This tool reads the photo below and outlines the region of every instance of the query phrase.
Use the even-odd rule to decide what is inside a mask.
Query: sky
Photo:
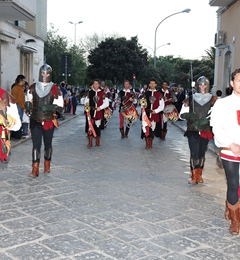
[[[206,54],[205,51],[214,45],[214,36],[217,30],[217,7],[211,7],[208,0],[150,0],[146,1],[132,0],[69,0],[65,1],[53,0],[48,0],[48,12],[47,17],[48,29],[50,29],[50,24],[54,25],[54,29],[58,29],[58,34],[69,38],[69,40],[73,45],[75,37],[75,25],[68,22],[77,23],[82,20],[82,23],[76,25],[76,43],[78,44],[80,39],[84,39],[86,35],[90,36],[94,34],[109,36],[116,34],[122,37],[129,39],[134,36],[138,36],[138,42],[153,55],[155,35],[155,30],[160,22],[156,36],[156,45],[157,49],[156,56],[161,56],[172,55],[175,57],[180,57],[186,59],[199,59]],[[188,8],[192,10],[188,13],[178,13]],[[174,14],[174,15],[164,20],[167,16]],[[170,43],[170,45],[165,44]]]

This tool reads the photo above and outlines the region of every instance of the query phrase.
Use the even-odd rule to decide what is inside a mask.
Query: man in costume
[[[104,128],[103,123],[104,125],[104,109],[108,107],[109,106],[109,102],[108,98],[105,98],[105,94],[103,89],[100,88],[100,83],[98,79],[94,79],[92,87],[89,91],[88,94],[85,99],[85,109],[87,116],[88,120],[86,122],[86,128],[88,132],[88,147],[92,147],[92,144],[93,136],[96,137],[96,146],[100,146],[100,142],[101,130],[102,129]]]
[[[5,90],[0,87],[0,169],[8,167],[7,166],[7,162],[8,164],[10,150],[11,146],[10,141],[10,130],[17,131],[21,128],[21,122],[16,103],[14,98]]]
[[[174,94],[170,89],[168,86],[168,82],[167,81],[163,81],[162,83],[162,87],[160,91],[161,92],[165,103],[165,107],[177,101],[177,100]],[[166,117],[163,112],[160,113],[161,127],[161,132],[160,139],[162,140],[166,140],[166,135],[168,130],[167,127],[167,123],[168,119]]]
[[[135,94],[128,80],[124,80],[124,86],[123,90],[120,91],[118,97],[120,101],[119,111],[120,127],[119,127],[122,139],[124,138],[128,138],[128,134],[133,122],[135,122],[139,116],[135,106],[137,103],[137,99],[135,98]],[[126,119],[126,124],[125,133],[124,131],[124,119]]]
[[[215,102],[216,98],[209,93],[210,89],[210,85],[209,80],[204,76],[200,76],[197,80],[196,84],[197,92],[188,98],[184,100],[182,108],[180,112],[180,118],[187,120],[187,129],[184,135],[188,138],[188,142],[190,150],[190,162],[191,176],[191,180],[189,180],[189,184],[196,184],[204,182],[202,176],[205,160],[205,155],[207,147],[209,140],[213,138],[212,130],[211,129],[209,119],[211,108]]]
[[[32,172],[28,175],[31,177],[39,177],[39,172],[40,156],[42,141],[42,137],[44,144],[44,173],[50,173],[50,164],[53,150],[52,145],[52,140],[54,131],[54,127],[58,126],[56,111],[62,112],[64,102],[63,100],[62,93],[59,87],[51,81],[52,75],[52,69],[47,63],[41,66],[39,73],[39,81],[30,86],[28,94],[28,98],[29,102],[26,102],[25,106],[27,110],[30,114],[30,128],[33,146],[32,149]]]
[[[144,97],[141,101],[140,99],[140,103],[142,106],[142,113],[141,117],[142,121],[142,129],[141,136],[142,140],[145,136],[146,144],[146,148],[152,148],[152,143],[154,136],[159,137],[160,137],[160,119],[159,115],[160,111],[163,111],[164,107],[164,101],[160,92],[156,90],[157,84],[157,83],[155,79],[151,79],[149,85],[149,90],[147,90],[144,94],[143,93]],[[147,121],[149,120],[150,124]]]
[[[232,94],[224,98],[218,99],[213,107],[211,115],[211,126],[213,127],[214,139],[216,146],[221,149],[220,155],[223,164],[227,182],[226,204],[225,217],[226,219],[232,221],[229,230],[230,234],[238,234],[240,226],[240,204],[238,195],[239,179],[240,150],[240,81],[240,67],[232,73],[230,83],[233,90]]]

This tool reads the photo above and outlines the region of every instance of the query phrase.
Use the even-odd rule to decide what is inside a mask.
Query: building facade
[[[0,86],[9,91],[11,90],[11,86],[14,82],[18,74],[23,74],[30,85],[38,80],[39,68],[44,62],[44,42],[47,37],[47,0],[0,0],[0,72]]]
[[[214,81],[213,92],[219,89],[223,92],[224,97],[226,93],[226,89],[229,85],[231,78],[231,74],[236,68],[240,68],[240,31],[238,27],[239,22],[240,18],[240,1],[236,0],[210,0],[209,5],[212,6],[218,6],[217,15],[217,30],[215,36],[215,45],[216,49],[215,66]]]

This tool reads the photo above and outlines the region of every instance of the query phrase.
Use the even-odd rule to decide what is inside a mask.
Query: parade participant
[[[109,88],[107,87],[109,86],[105,86],[104,88],[105,98],[107,98],[109,102],[109,106],[104,109],[104,128],[106,128],[108,124],[110,119],[111,119],[112,115],[111,100],[111,93]]]
[[[86,122],[86,129],[88,129],[88,147],[92,147],[92,143],[93,135],[94,131],[96,134],[96,146],[100,146],[100,143],[101,129],[103,129],[104,115],[104,109],[109,106],[109,103],[108,98],[105,98],[105,94],[103,90],[100,87],[100,83],[98,79],[94,79],[93,82],[92,88],[89,90],[88,94],[85,99],[85,111],[89,110],[90,114],[90,118]],[[90,129],[92,125],[94,129]]]
[[[124,80],[124,89],[120,91],[118,96],[119,98],[120,103],[119,110],[120,128],[121,138],[128,138],[128,134],[131,126],[137,119],[139,116],[135,106],[137,103],[137,99],[135,98],[135,94],[128,80]],[[124,119],[126,119],[126,124],[125,133],[124,131]],[[130,117],[128,112],[130,112]]]
[[[16,103],[15,99],[5,90],[0,87],[0,169],[2,168],[6,168],[9,160],[9,155],[11,146],[10,139],[10,131],[8,130],[18,131],[21,127],[21,122]]]
[[[184,100],[182,108],[180,112],[180,118],[187,120],[187,129],[184,135],[188,138],[188,142],[190,150],[190,162],[191,176],[191,180],[189,180],[189,184],[194,184],[203,183],[202,173],[204,168],[205,159],[205,155],[207,148],[208,143],[213,137],[209,121],[209,115],[211,108],[215,102],[216,98],[209,93],[210,89],[209,79],[201,75],[196,82],[197,92],[188,98]]]
[[[142,110],[142,131],[141,136],[142,140],[145,136],[146,144],[146,148],[152,148],[152,143],[154,136],[159,137],[160,137],[160,121],[159,112],[164,110],[164,101],[160,92],[156,90],[157,84],[156,80],[155,79],[151,79],[149,83],[149,90],[145,91],[143,100],[140,100],[140,104],[142,104],[142,101],[146,101],[145,107],[146,107],[144,112],[144,110]],[[145,115],[143,114],[146,112],[147,119],[150,121],[151,126],[148,125],[145,119]]]
[[[213,127],[214,139],[216,146],[220,148],[221,150],[220,154],[224,169],[227,181],[226,205],[225,218],[232,221],[229,230],[230,234],[238,234],[240,225],[240,204],[238,195],[239,179],[240,148],[240,77],[240,67],[232,73],[230,83],[233,90],[232,94],[224,98],[218,99],[214,106],[212,110],[211,117],[211,126]]]
[[[44,142],[44,173],[50,173],[50,163],[51,161],[53,148],[52,147],[52,140],[54,131],[54,127],[58,126],[56,118],[56,111],[62,112],[64,102],[63,100],[62,93],[59,87],[51,81],[52,75],[52,68],[47,64],[45,64],[40,67],[39,74],[39,81],[35,83],[30,86],[28,94],[28,99],[30,101],[26,103],[25,106],[27,110],[30,114],[30,128],[32,140],[33,147],[32,148],[32,171],[29,175],[29,177],[39,177],[39,172],[40,156],[42,141],[42,137]]]
[[[165,107],[177,101],[175,96],[173,92],[169,89],[167,80],[162,82],[162,87],[160,91],[161,92],[165,103]],[[167,127],[167,122],[168,120],[163,113],[162,111],[160,115],[161,121],[161,132],[160,139],[162,140],[166,140],[166,135],[168,130]]]

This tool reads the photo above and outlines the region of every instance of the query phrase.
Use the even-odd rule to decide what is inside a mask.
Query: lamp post
[[[156,50],[160,48],[161,47],[172,44],[170,43],[166,43],[164,44],[163,44],[157,47]],[[152,50],[153,54],[154,52],[153,48],[151,48],[151,47],[146,45],[141,45],[147,47]]]
[[[74,45],[76,45],[76,25],[81,23],[84,21],[80,21],[76,23],[74,23],[70,21],[69,22],[70,24],[74,24],[75,26],[74,40]]]
[[[154,46],[154,68],[156,68],[156,48],[157,50],[156,45],[156,40],[157,30],[160,24],[168,18],[174,15],[182,13],[188,13],[192,10],[190,9],[187,9],[183,10],[184,11],[174,13],[166,17],[161,21],[160,22],[157,26],[155,30]]]

